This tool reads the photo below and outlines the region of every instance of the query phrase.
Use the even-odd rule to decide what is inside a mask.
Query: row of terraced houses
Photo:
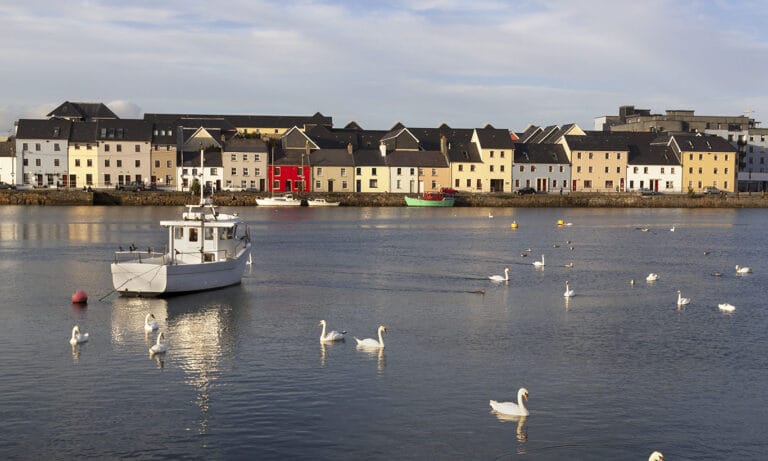
[[[700,132],[583,130],[576,124],[542,127],[531,125],[520,133],[487,125],[481,128],[454,128],[444,124],[432,129],[397,124],[386,130],[368,130],[352,121],[342,128],[333,127],[332,118],[319,113],[309,116],[213,115],[146,113],[142,119],[121,119],[102,103],[65,102],[42,119],[19,119],[14,137],[0,153],[0,181],[37,187],[92,188],[116,188],[135,182],[170,190],[187,190],[197,180],[217,191],[226,190],[386,193],[415,193],[449,187],[467,193],[511,192],[529,186],[541,192],[624,192],[645,189],[671,193],[698,192],[711,185],[725,191],[737,191],[740,165],[744,160],[737,141]]]

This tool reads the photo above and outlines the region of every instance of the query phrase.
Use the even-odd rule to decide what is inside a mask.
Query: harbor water
[[[40,207],[0,206],[1,362],[0,458],[5,459],[363,459],[645,459],[656,449],[671,460],[764,459],[768,453],[768,307],[765,301],[768,212],[758,209],[369,208],[273,209],[255,207],[231,208],[247,221],[254,244],[253,261],[239,286],[164,299],[118,297],[112,290],[109,266],[117,247],[164,248],[168,236],[157,221],[177,216],[181,207]],[[520,386],[529,390],[527,419],[505,417],[490,410],[489,400],[514,401]],[[145,314],[154,313],[169,349],[165,355],[149,357],[157,333],[144,334]],[[375,338],[378,325],[386,325],[385,349],[357,350],[354,338]],[[347,331],[346,341],[325,346],[319,342],[321,318],[333,329]],[[90,334],[90,341],[74,348],[68,343],[73,325]],[[73,305],[69,297],[80,288],[90,295],[87,306]],[[502,273],[509,267],[509,282],[492,283],[488,276]],[[735,265],[751,266],[753,273],[737,277]],[[677,305],[678,290],[692,301],[681,309]],[[732,303],[735,313],[721,313],[719,303]],[[564,298],[566,280],[577,295]],[[658,281],[646,282],[648,273],[658,273]],[[544,268],[532,266],[544,254]]]

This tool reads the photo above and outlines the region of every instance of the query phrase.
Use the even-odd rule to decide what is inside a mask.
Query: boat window
[[[215,254],[213,253],[204,253],[204,262],[214,262],[215,260]]]
[[[220,236],[220,240],[225,240],[232,239],[233,235],[233,230],[232,228],[228,228],[226,229],[221,229]]]
[[[204,236],[205,240],[213,240],[214,236],[214,229],[212,228],[208,227],[204,229]]]
[[[198,241],[198,229],[194,228],[190,228],[189,231],[189,240],[190,242],[194,242]]]
[[[184,235],[184,228],[182,227],[175,227],[174,230],[174,238],[178,240],[181,239],[183,239]]]

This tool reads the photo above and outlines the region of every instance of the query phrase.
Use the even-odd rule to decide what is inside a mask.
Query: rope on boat
[[[123,286],[136,278],[143,276],[147,274],[153,270],[159,271],[159,269],[163,266],[156,266],[158,267],[151,268],[147,271],[143,273],[137,275],[127,280],[122,284],[118,287],[115,288],[100,298],[99,297],[99,301],[103,301],[105,299],[109,296],[116,292],[119,292],[119,289]]]

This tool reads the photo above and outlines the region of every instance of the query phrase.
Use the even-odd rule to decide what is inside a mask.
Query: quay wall
[[[768,195],[761,193],[746,193],[717,196],[678,194],[668,194],[652,196],[644,196],[634,193],[572,193],[568,194],[539,194],[520,196],[509,194],[458,194],[455,206],[460,207],[565,207],[626,208],[768,208]],[[79,190],[36,189],[32,190],[0,190],[0,205],[83,206],[96,205],[119,206],[180,206],[190,203],[194,203],[199,199],[185,192],[146,191],[132,192],[111,190],[90,192]],[[340,201],[342,206],[373,207],[405,206],[403,194],[335,194],[314,194],[294,194],[301,197],[322,197],[329,201]],[[213,195],[215,203],[224,206],[256,206],[255,200],[267,194],[236,192],[223,192]]]

